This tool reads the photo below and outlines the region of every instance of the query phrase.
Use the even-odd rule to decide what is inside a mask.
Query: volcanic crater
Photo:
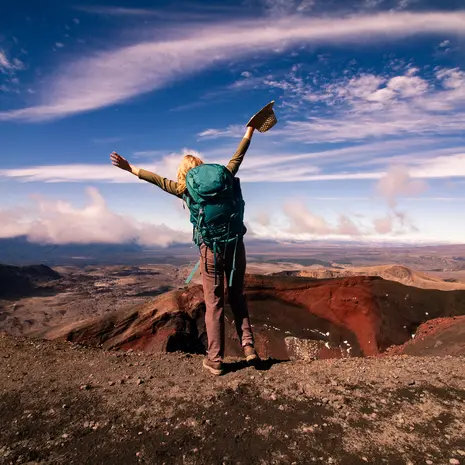
[[[262,358],[292,359],[289,340],[313,340],[317,347],[314,357],[319,359],[358,356],[375,356],[385,352],[390,347],[403,345],[414,338],[417,328],[431,320],[442,318],[454,326],[456,318],[465,314],[465,292],[420,289],[375,277],[354,277],[331,279],[317,279],[301,277],[246,275],[246,293],[258,351]],[[149,352],[171,352],[179,350],[194,353],[205,353],[206,337],[204,320],[205,308],[202,288],[199,284],[169,291],[138,304],[134,304],[99,317],[55,326],[34,334],[46,339],[61,339],[109,349],[131,349]],[[231,311],[226,305],[226,355],[239,356],[240,352]],[[459,353],[463,350],[458,339],[454,343]],[[455,338],[449,335],[449,344]]]

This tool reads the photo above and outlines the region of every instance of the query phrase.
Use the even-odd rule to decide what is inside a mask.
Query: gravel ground
[[[0,464],[124,464],[139,463],[162,464],[296,464],[318,463],[329,464],[465,464],[465,357],[416,357],[404,356],[315,361],[311,363],[267,360],[252,368],[236,358],[228,360],[229,373],[221,377],[213,377],[201,368],[202,357],[180,353],[151,355],[132,352],[127,353],[109,352],[62,342],[47,342],[2,335],[0,343]]]

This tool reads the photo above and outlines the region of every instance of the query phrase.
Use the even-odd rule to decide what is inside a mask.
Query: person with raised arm
[[[244,290],[244,282],[246,267],[246,254],[243,238],[247,230],[244,224],[244,203],[239,179],[236,175],[250,145],[254,130],[265,132],[278,123],[273,110],[274,100],[249,119],[245,134],[240,143],[236,152],[226,166],[215,164],[206,164],[198,157],[186,154],[182,159],[177,172],[177,181],[170,180],[152,172],[134,166],[116,152],[109,154],[112,164],[158,186],[165,191],[184,200],[190,211],[190,220],[193,226],[193,240],[199,248],[200,260],[185,283],[189,282],[200,265],[206,308],[205,318],[208,342],[207,355],[203,362],[203,367],[215,375],[220,375],[224,373],[223,359],[224,355],[225,335],[224,325],[225,275],[228,283],[228,300],[233,313],[237,332],[247,362],[252,363],[258,360]]]

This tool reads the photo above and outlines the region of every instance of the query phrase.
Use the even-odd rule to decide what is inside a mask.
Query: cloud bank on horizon
[[[0,41],[0,136],[6,140],[8,163],[0,169],[0,179],[20,200],[25,185],[34,186],[34,194],[49,186],[92,185],[91,196],[102,214],[114,227],[116,241],[137,237],[146,244],[145,221],[122,222],[121,214],[104,207],[103,185],[117,185],[122,197],[139,180],[90,155],[89,145],[78,138],[89,137],[89,125],[102,132],[92,138],[125,145],[128,158],[142,162],[143,167],[172,177],[182,154],[195,152],[207,161],[227,162],[244,128],[238,122],[268,99],[276,99],[280,124],[269,133],[255,136],[251,150],[240,171],[241,179],[253,192],[266,184],[293,185],[294,198],[280,197],[278,188],[268,204],[281,205],[276,213],[262,216],[266,199],[250,196],[250,230],[258,237],[310,240],[315,237],[407,241],[460,241],[459,226],[445,238],[436,226],[425,232],[426,219],[415,211],[406,211],[401,199],[430,195],[435,198],[457,198],[456,186],[465,180],[465,68],[462,57],[465,32],[465,11],[448,1],[428,6],[409,0],[365,0],[349,5],[337,1],[330,11],[318,0],[247,0],[234,2],[193,4],[169,3],[155,11],[143,2],[117,6],[67,4],[61,13],[65,19],[49,16],[54,30],[65,21],[63,33],[35,45],[34,54],[25,51],[27,38],[11,34],[10,40]],[[42,219],[26,211],[16,216],[14,204],[0,212],[5,223],[1,236],[23,233],[37,241],[103,241],[99,226],[87,220],[69,236],[64,225],[72,223],[60,205],[58,186],[48,206],[53,215],[38,207]],[[379,199],[370,212],[347,211],[335,204],[316,212],[308,194],[311,182],[336,191],[335,198],[344,199],[349,191],[363,197]],[[145,117],[138,117],[135,109],[157,119],[158,146],[145,134],[129,143],[119,133],[108,134],[121,111],[131,115],[125,127],[130,135],[146,132]],[[167,245],[174,239],[187,242],[179,213],[166,216],[168,225],[154,224],[152,243]],[[50,139],[29,147],[24,141],[37,139],[37,127],[50,134],[70,126],[75,137],[59,136],[61,148],[73,141],[73,152],[50,150]],[[169,135],[173,122],[164,122],[159,113],[176,115],[188,136],[179,147]],[[172,105],[173,91],[179,94],[182,105]],[[451,219],[459,214],[459,203],[450,210]],[[83,195],[82,187],[73,191],[76,200]],[[32,152],[48,153],[37,161]],[[75,208],[74,217],[88,214]],[[95,21],[100,21],[101,29],[93,30]],[[202,128],[198,114],[205,116]],[[98,31],[99,41],[91,40]],[[115,27],[125,33],[115,34]]]

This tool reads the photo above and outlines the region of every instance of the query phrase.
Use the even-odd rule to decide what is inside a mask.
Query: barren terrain
[[[247,271],[263,275],[247,277],[247,295],[262,362],[250,368],[240,358],[231,315],[227,309],[227,374],[217,379],[201,368],[205,335],[202,329],[204,306],[198,274],[188,288],[183,283],[193,265],[170,264],[62,266],[7,270],[10,281],[0,282],[0,424],[0,464],[128,464],[132,463],[187,464],[398,464],[407,465],[434,464],[465,465],[465,290],[420,289],[422,283],[445,284],[438,275],[389,267],[391,280],[360,276],[318,279],[292,276],[324,265],[275,260],[252,259]],[[329,263],[332,272],[349,267],[341,263]],[[452,273],[459,273],[457,262],[451,261]],[[45,341],[37,338],[43,336],[60,340]],[[376,267],[374,274],[387,267]],[[181,348],[188,352],[171,352]]]
[[[0,330],[16,336],[32,334],[60,325],[111,314],[116,311],[147,302],[154,297],[170,290],[181,289],[195,262],[179,266],[167,264],[147,265],[115,265],[78,267],[74,266],[54,266],[53,270],[61,275],[59,280],[48,280],[19,293],[11,292],[15,287],[7,286],[8,292],[4,293],[0,290]],[[460,282],[462,276],[459,271],[449,272],[449,279],[457,282],[446,282],[430,273],[426,274],[400,266],[379,266],[367,268],[340,267],[328,269],[312,266],[305,266],[289,262],[270,262],[256,261],[252,259],[247,269],[250,274],[302,276],[324,279],[341,276],[359,276],[374,275],[415,287],[448,290],[465,289],[465,284]],[[191,284],[201,284],[201,276],[197,272]],[[454,279],[451,275],[460,277]]]
[[[68,343],[35,341],[0,336],[0,349],[3,359],[0,371],[0,464],[104,464],[157,463],[164,464],[299,464],[307,463],[340,464],[465,464],[465,358],[394,357],[316,361],[312,363],[264,361],[255,367],[246,367],[243,362],[229,359],[229,374],[216,379],[201,369],[201,356],[185,354],[167,354],[121,353],[87,348]]]

